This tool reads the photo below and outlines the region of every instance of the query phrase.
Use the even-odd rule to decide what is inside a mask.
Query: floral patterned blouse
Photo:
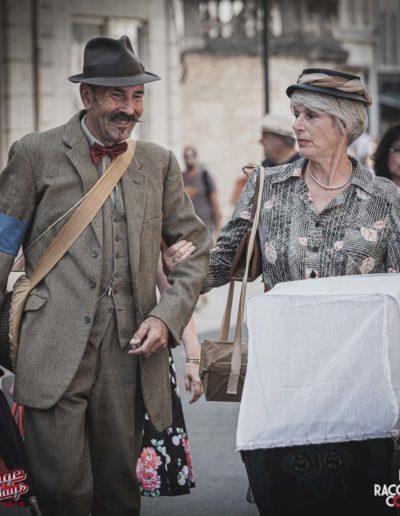
[[[307,160],[302,158],[296,162],[267,169],[265,178],[258,230],[263,258],[263,280],[268,290],[279,282],[333,276],[389,272],[400,272],[400,189],[390,180],[378,177],[353,159],[356,170],[350,185],[340,193],[319,213],[315,209],[310,193],[301,173]],[[209,272],[205,285],[205,291],[228,282],[232,261],[240,240],[250,225],[250,214],[258,169],[244,189],[230,221],[224,226],[215,248],[211,251]]]

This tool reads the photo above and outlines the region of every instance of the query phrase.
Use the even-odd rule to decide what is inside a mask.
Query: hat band
[[[132,70],[132,67],[127,66],[109,65],[99,65],[95,66],[83,66],[83,77],[86,78],[105,77],[103,76],[112,77],[127,77],[132,76],[139,75],[145,72],[143,65],[139,70],[136,66],[134,70]]]
[[[365,102],[369,105],[371,105],[372,101],[368,93],[362,84],[359,78],[355,76],[351,79],[339,76],[329,75],[322,73],[307,73],[306,75],[303,71],[299,78],[297,84],[306,84],[317,87],[335,90],[338,90],[347,94],[351,94],[359,96]]]

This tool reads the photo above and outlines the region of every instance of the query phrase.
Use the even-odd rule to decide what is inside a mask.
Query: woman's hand
[[[185,260],[194,252],[195,248],[192,242],[183,240],[174,244],[168,248],[162,251],[162,259],[165,273],[167,274],[173,270],[177,265]]]
[[[203,393],[203,389],[201,381],[199,375],[199,364],[193,363],[186,363],[184,373],[185,390],[190,394],[189,403],[194,403],[200,398]]]

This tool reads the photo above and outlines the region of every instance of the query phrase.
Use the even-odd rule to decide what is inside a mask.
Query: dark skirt
[[[242,457],[245,464],[251,488],[259,511],[262,516],[338,516],[356,516],[360,514],[372,514],[376,516],[398,514],[398,509],[386,505],[386,496],[375,496],[375,485],[381,486],[380,493],[384,492],[384,486],[399,484],[398,492],[400,493],[400,483],[398,467],[394,466],[394,439],[374,439],[372,440],[255,450],[242,452]],[[400,505],[400,496],[395,501]],[[393,497],[388,502],[393,504]]]
[[[146,413],[145,418],[141,452],[137,464],[137,476],[140,484],[141,494],[148,497],[165,496],[173,496],[190,494],[190,489],[195,487],[192,460],[183,414],[181,401],[177,384],[175,366],[170,350],[169,359],[172,401],[172,412],[173,418],[172,425],[160,433],[153,427]]]

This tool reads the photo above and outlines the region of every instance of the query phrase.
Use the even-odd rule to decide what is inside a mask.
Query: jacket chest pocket
[[[160,253],[161,239],[162,225],[163,215],[161,214],[157,216],[149,218],[143,225],[141,244],[141,249],[140,253],[141,257],[140,261],[145,268],[147,272],[151,270],[155,273]]]
[[[145,226],[145,230],[151,232],[155,231],[159,231],[161,230],[162,222],[163,215],[161,214],[154,217],[149,218],[146,222]]]
[[[161,243],[161,239],[162,225],[163,215],[162,214],[148,219],[143,226],[142,237],[143,242],[144,246],[148,248],[153,253],[159,253]]]

